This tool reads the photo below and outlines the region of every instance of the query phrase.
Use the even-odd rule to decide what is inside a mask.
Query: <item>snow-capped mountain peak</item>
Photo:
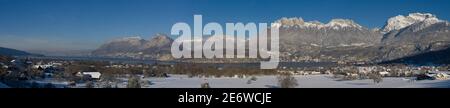
[[[283,25],[288,26],[303,25],[305,23],[303,19],[300,17],[296,17],[290,18],[282,17],[284,18],[279,19],[281,20],[275,21],[282,24]]]
[[[141,40],[143,39],[139,36],[134,36],[132,37],[126,37],[118,39],[112,40],[117,42],[118,41],[130,41],[137,40]]]
[[[435,15],[428,13],[411,13],[407,16],[399,15],[388,19],[387,24],[383,27],[382,31],[383,33],[387,33],[393,30],[399,30],[417,23],[422,23],[423,25],[422,27],[428,26],[439,22],[444,22],[443,20],[439,20]]]
[[[330,28],[334,29],[345,28],[349,27],[361,29],[363,27],[361,26],[353,21],[354,20],[344,19],[332,19],[329,23],[325,24],[318,21],[309,21],[305,22],[302,18],[298,17],[288,18],[284,17],[276,21],[272,24],[272,27],[291,27],[310,28],[315,28],[319,29],[324,28]]]
[[[324,26],[329,27],[333,27],[335,29],[347,27],[358,28],[362,28],[362,26],[361,26],[353,21],[354,20],[342,19],[334,19],[332,20]]]

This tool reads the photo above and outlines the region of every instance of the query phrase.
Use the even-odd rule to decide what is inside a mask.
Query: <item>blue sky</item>
[[[383,26],[388,18],[397,15],[406,15],[412,12],[425,12],[435,14],[438,18],[446,20],[450,19],[450,0],[320,0],[218,0],[0,0],[0,46],[26,50],[63,50],[94,49],[103,43],[115,38],[131,36],[140,36],[149,40],[155,33],[169,33],[172,25],[178,22],[193,22],[193,14],[199,14],[203,15],[203,22],[218,22],[222,24],[226,22],[264,22],[269,23],[282,17],[301,17],[307,20],[318,20],[325,23],[334,18],[341,18],[352,19],[363,26],[371,28]]]

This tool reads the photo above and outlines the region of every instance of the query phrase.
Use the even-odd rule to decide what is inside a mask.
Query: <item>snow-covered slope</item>
[[[445,21],[438,19],[435,15],[428,13],[412,13],[407,16],[400,15],[393,17],[388,20],[386,25],[383,27],[382,31],[383,33],[387,33],[392,31],[395,30],[399,30],[412,25],[415,24],[420,24],[421,28],[424,28],[433,24],[440,22],[445,22]]]
[[[284,17],[280,19],[276,21],[275,21],[272,27],[291,27],[310,28],[315,28],[319,29],[326,28],[338,29],[343,28],[348,28],[348,27],[361,29],[363,27],[361,26],[353,21],[354,20],[344,19],[333,19],[329,22],[326,24],[322,23],[318,21],[311,21],[305,22],[302,18],[298,17],[288,18]]]
[[[439,50],[446,48],[450,45],[450,39],[449,35],[450,27],[447,21],[438,19],[435,15],[428,13],[411,13],[406,16],[400,15],[390,18],[387,22],[384,27],[371,29],[360,25],[353,20],[345,19],[333,19],[326,23],[315,21],[306,21],[300,17],[295,17],[289,18],[285,17],[273,22],[271,26],[275,28],[279,28],[279,43],[282,60],[292,60],[300,58],[304,58],[308,59],[312,57],[318,58],[322,61],[336,61],[340,60],[359,61],[367,61],[371,62],[375,61],[395,59],[425,52]],[[158,34],[150,41],[145,40],[138,37],[119,39],[103,45],[98,49],[93,52],[93,55],[99,55],[135,57],[147,56],[151,58],[158,55],[170,55],[170,47],[173,40],[166,36]],[[216,38],[207,38],[205,35],[203,39],[191,40],[185,40],[194,42],[203,41],[207,39],[214,40]],[[241,41],[246,39],[237,39]]]
[[[298,86],[295,88],[448,88],[450,80],[431,80],[415,81],[410,78],[393,77],[389,77],[383,78],[383,81],[377,84],[373,83],[373,80],[367,79],[363,80],[341,81],[336,81],[340,79],[337,79],[330,75],[309,75],[305,76],[293,76],[297,80]],[[144,86],[144,88],[200,88],[200,84],[207,82],[211,85],[212,88],[278,88],[277,80],[277,76],[255,76],[258,80],[253,81],[249,84],[248,82],[249,78],[234,78],[230,77],[212,78],[204,78],[194,77],[190,78],[186,75],[172,75],[168,78],[146,78],[142,80],[150,81],[154,84],[150,86]],[[126,83],[122,83],[118,85],[120,89],[126,87]],[[125,78],[123,82],[127,82]]]

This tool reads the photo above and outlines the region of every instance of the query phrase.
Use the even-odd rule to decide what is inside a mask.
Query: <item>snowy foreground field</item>
[[[383,78],[382,82],[375,84],[372,79],[358,80],[339,81],[339,79],[333,78],[332,75],[312,75],[302,76],[298,76],[294,76],[298,84],[297,88],[450,88],[450,80],[421,80],[417,81],[412,78],[404,77],[387,77]],[[258,80],[248,83],[250,77],[244,78],[220,77],[222,78],[204,78],[194,77],[190,78],[186,75],[171,75],[167,78],[156,78],[154,77],[141,79],[141,82],[150,82],[152,85],[146,84],[141,84],[143,88],[200,88],[202,83],[208,82],[212,88],[278,88],[278,84],[277,76],[255,76]],[[38,83],[43,84],[50,83],[54,84],[58,88],[62,88],[63,86],[68,84],[67,81],[59,81],[52,79],[45,79],[43,80],[34,80]],[[128,80],[127,78],[118,78],[119,82],[117,85],[118,88],[126,88]],[[85,83],[78,83],[76,87],[79,88],[85,88]],[[9,87],[0,82],[0,88],[7,88]]]
[[[412,78],[401,78],[385,77],[381,83],[375,84],[371,79],[364,80],[338,81],[330,75],[309,75],[307,76],[295,76],[300,88],[450,88],[450,80],[425,80],[417,81],[409,80]],[[185,75],[172,75],[168,78],[148,78],[142,79],[152,82],[153,84],[146,87],[155,88],[200,88],[200,85],[205,82],[208,82],[212,88],[277,88],[277,76],[256,76],[257,80],[252,82],[251,84],[247,84],[247,81],[251,78],[232,78],[228,77],[220,78],[199,78],[197,77],[189,78]],[[121,87],[126,87],[126,83],[123,83],[118,86]]]

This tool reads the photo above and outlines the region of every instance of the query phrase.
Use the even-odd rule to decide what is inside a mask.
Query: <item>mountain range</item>
[[[113,40],[107,43],[102,45],[97,49],[92,52],[92,55],[97,56],[118,57],[123,57],[139,59],[147,58],[164,60],[169,59],[171,59],[170,51],[170,47],[173,41],[173,39],[172,39],[166,35],[162,34],[156,34],[152,39],[148,40],[143,39],[140,37],[128,37],[120,39]]]
[[[332,19],[329,23],[324,23],[317,21],[305,21],[301,18],[282,18],[273,22],[272,27],[280,27],[280,53],[283,61],[318,61],[349,62],[378,62],[394,60],[436,51],[445,50],[450,47],[450,36],[449,32],[450,27],[448,21],[438,19],[435,15],[428,13],[411,13],[405,16],[401,15],[396,16],[388,19],[383,27],[379,29],[370,29],[360,25],[354,21],[349,19]],[[104,44],[96,50],[92,52],[92,55],[98,56],[121,57],[160,59],[170,60],[170,46],[173,40],[167,36],[162,34],[157,34],[154,38],[147,40],[136,37],[130,37],[114,40]]]

